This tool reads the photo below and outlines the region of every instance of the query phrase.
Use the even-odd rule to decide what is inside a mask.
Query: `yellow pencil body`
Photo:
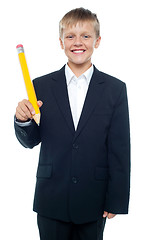
[[[39,108],[37,104],[37,99],[34,88],[33,84],[30,77],[29,73],[25,56],[24,52],[23,45],[18,45],[17,47],[19,59],[21,67],[24,80],[28,97],[28,98],[32,105],[35,111],[35,116],[34,114],[33,118],[38,125],[39,125],[40,121],[40,112]]]

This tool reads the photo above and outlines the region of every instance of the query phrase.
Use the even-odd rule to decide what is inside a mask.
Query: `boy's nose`
[[[81,37],[76,37],[75,40],[74,45],[77,46],[81,46],[82,45],[82,41]]]

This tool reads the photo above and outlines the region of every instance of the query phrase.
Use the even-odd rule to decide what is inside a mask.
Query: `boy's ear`
[[[101,39],[101,37],[99,36],[96,41],[95,44],[95,46],[93,47],[98,48],[99,47]]]
[[[64,47],[63,42],[61,38],[59,38],[61,48],[64,49]]]

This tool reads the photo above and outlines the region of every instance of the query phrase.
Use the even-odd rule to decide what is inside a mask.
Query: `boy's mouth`
[[[87,50],[81,49],[74,49],[70,51],[76,54],[80,54],[86,51]]]

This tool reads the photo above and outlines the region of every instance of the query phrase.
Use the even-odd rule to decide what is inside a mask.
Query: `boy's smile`
[[[93,23],[87,21],[83,23],[77,23],[77,25],[75,26],[69,26],[64,29],[62,38],[60,38],[60,42],[62,49],[64,49],[65,53],[68,58],[68,64],[72,70],[76,68],[83,67],[84,70],[86,70],[90,67],[91,63],[91,57],[95,48],[98,48],[101,39],[100,37],[96,38],[96,35]]]

